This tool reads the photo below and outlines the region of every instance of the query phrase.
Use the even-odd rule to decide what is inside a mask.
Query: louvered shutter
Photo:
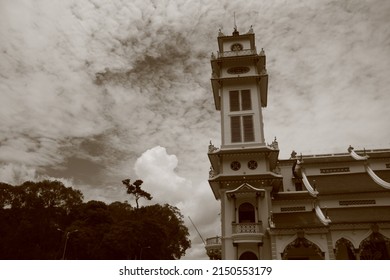
[[[252,109],[251,104],[251,95],[250,90],[242,90],[241,93],[241,102],[242,110],[250,110]]]
[[[230,102],[230,111],[238,111],[240,110],[239,97],[239,92],[237,91],[231,91],[229,92]]]
[[[253,120],[252,116],[243,116],[243,120],[244,138],[244,142],[250,142],[254,141],[254,135]]]
[[[241,142],[241,126],[240,121],[241,123],[241,117],[239,116],[235,116],[231,117],[231,137],[232,143]]]

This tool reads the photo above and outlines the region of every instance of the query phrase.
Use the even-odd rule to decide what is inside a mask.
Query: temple
[[[221,235],[206,239],[206,251],[210,259],[290,259],[390,259],[390,149],[356,151],[353,147],[346,145],[346,152],[338,154],[300,155],[293,151],[289,159],[279,159],[279,146],[276,138],[271,144],[265,144],[262,110],[267,106],[268,86],[268,76],[266,68],[266,58],[264,50],[256,51],[255,35],[251,27],[247,33],[241,35],[236,27],[231,35],[225,35],[220,31],[218,35],[218,52],[210,57],[212,72],[211,85],[215,107],[221,114],[221,147],[215,147],[211,142],[208,149],[208,156],[211,164],[209,178],[209,182],[212,192],[221,205]]]

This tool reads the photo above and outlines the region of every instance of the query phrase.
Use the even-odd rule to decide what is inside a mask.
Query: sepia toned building
[[[266,58],[264,50],[257,51],[255,43],[255,35],[251,27],[246,34],[239,34],[236,27],[231,35],[225,35],[220,31],[218,35],[218,53],[211,56],[212,75],[211,82],[215,108],[221,113],[221,147],[216,147],[210,142],[208,156],[211,164],[209,182],[212,192],[221,205],[221,235],[206,239],[206,252],[211,259],[390,259],[390,149],[356,151],[351,147],[346,146],[346,152],[338,154],[306,155],[298,155],[293,151],[289,159],[279,159],[279,147],[276,139],[270,144],[265,143],[262,109],[267,106],[268,86],[268,76],[266,68]]]

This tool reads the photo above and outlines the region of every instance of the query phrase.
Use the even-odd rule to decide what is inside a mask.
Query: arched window
[[[253,205],[249,203],[244,203],[239,206],[239,223],[255,223],[255,209]]]
[[[294,241],[287,245],[283,253],[282,254],[282,259],[287,260],[323,260],[324,258],[324,254],[318,246],[312,242],[303,237],[298,237],[298,238],[294,240]]]
[[[355,260],[356,258],[355,250],[353,244],[348,240],[344,238],[342,238],[338,240],[335,245],[335,256],[336,260]]]
[[[360,259],[363,260],[389,260],[390,258],[390,240],[378,232],[373,232],[372,234],[361,242],[359,247],[360,255]]]
[[[239,260],[258,260],[258,258],[256,254],[250,251],[245,251],[247,252],[242,253],[239,258]]]

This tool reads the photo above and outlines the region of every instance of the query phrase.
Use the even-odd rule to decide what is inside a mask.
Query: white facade
[[[341,154],[314,155],[297,157],[294,151],[290,159],[280,160],[277,139],[270,145],[265,145],[263,123],[262,108],[267,106],[267,94],[268,78],[264,51],[256,52],[254,32],[250,29],[248,33],[240,35],[236,29],[230,37],[219,32],[218,40],[219,52],[211,57],[212,75],[211,81],[215,106],[221,113],[221,148],[216,148],[210,143],[208,155],[211,163],[209,182],[214,196],[221,204],[221,236],[208,238],[206,248],[208,255],[213,259],[380,259],[390,259],[390,182],[390,149],[354,152],[351,146],[347,153]]]

